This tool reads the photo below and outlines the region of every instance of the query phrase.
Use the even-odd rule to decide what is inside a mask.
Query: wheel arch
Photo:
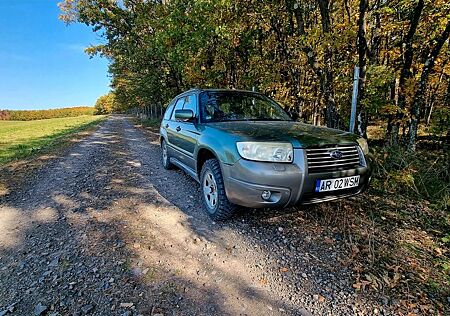
[[[217,156],[211,149],[207,148],[199,148],[197,155],[196,164],[196,172],[198,176],[199,180],[200,178],[201,170],[203,165],[207,160],[212,159],[216,159],[220,161]]]

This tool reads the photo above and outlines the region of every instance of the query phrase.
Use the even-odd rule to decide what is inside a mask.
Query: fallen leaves
[[[358,274],[357,281],[351,286],[358,290],[365,290],[366,288],[370,288],[374,290],[380,290],[386,287],[392,289],[398,285],[402,275],[398,272],[394,272],[390,278],[388,271],[384,271],[382,275],[378,276],[372,273],[365,273],[362,278]]]
[[[391,279],[391,276],[390,278],[387,272],[385,272],[382,277],[382,279],[387,286],[392,289],[393,288],[398,284],[401,278],[401,274],[397,272],[395,272]]]
[[[437,256],[442,256],[443,252],[444,251],[440,248],[436,247],[435,249],[434,247],[434,250]]]
[[[325,244],[329,245],[333,245],[335,242],[334,240],[328,237],[325,237],[324,240]]]

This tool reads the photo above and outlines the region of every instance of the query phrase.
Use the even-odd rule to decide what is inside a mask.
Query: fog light
[[[261,195],[262,199],[267,200],[269,200],[271,196],[271,191],[266,191],[268,190],[264,191],[263,191]]]

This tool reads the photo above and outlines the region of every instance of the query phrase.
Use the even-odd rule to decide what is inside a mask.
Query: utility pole
[[[353,90],[351,108],[351,114],[350,121],[349,132],[354,133],[356,114],[356,109],[358,94],[359,76],[360,68],[357,66],[355,66],[354,73]]]

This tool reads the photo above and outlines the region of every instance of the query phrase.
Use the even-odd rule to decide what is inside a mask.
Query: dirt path
[[[390,314],[382,303],[369,301],[355,293],[349,280],[350,271],[342,263],[347,256],[339,236],[324,236],[318,227],[304,225],[294,209],[282,211],[249,211],[226,223],[214,223],[202,212],[198,184],[179,171],[166,171],[161,167],[157,135],[137,129],[125,117],[115,116],[103,123],[97,131],[37,172],[26,187],[11,194],[0,203],[0,315],[183,315],[361,315]]]

